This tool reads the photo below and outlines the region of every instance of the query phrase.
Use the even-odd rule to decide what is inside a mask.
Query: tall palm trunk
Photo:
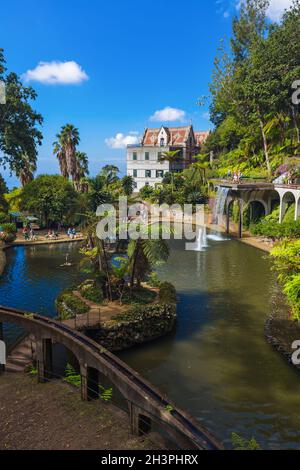
[[[75,180],[76,176],[77,164],[76,166],[75,148],[72,142],[69,142],[67,146],[66,147],[66,157],[67,165],[69,173],[72,178],[73,182]]]
[[[58,155],[59,165],[61,174],[64,178],[68,178],[69,176],[67,166],[66,158],[64,153],[62,152],[61,151]]]
[[[134,283],[136,267],[138,257],[139,253],[139,246],[140,248],[139,242],[139,238],[136,242],[136,246],[134,254],[133,262],[132,266],[130,282],[130,293],[132,296],[132,291],[134,287]]]
[[[112,301],[112,295],[111,282],[109,272],[108,262],[106,253],[105,244],[103,240],[101,240],[101,247],[103,256],[104,264],[104,268],[107,279],[108,291],[108,296],[110,301]]]

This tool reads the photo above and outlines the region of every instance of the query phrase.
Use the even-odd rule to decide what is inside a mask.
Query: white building
[[[192,125],[183,127],[164,127],[153,129],[147,128],[144,133],[141,143],[136,145],[129,145],[127,148],[127,174],[134,177],[137,192],[146,185],[154,187],[157,183],[161,183],[165,174],[172,171],[181,171],[192,163],[194,157],[199,151],[200,147],[206,139],[210,132],[194,132]],[[179,150],[180,161],[173,163],[166,161],[160,161],[160,157],[164,152]]]

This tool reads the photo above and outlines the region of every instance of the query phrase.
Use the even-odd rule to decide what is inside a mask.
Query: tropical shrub
[[[232,433],[231,437],[234,450],[243,451],[247,451],[262,450],[257,442],[253,437],[249,440],[246,439],[242,437],[236,433]]]
[[[4,233],[0,236],[0,240],[5,243],[7,244],[12,243],[13,243],[16,238],[16,235],[12,233]]]
[[[280,281],[283,286],[283,291],[287,298],[289,304],[292,310],[293,318],[299,321],[300,317],[300,239],[296,240],[286,240],[279,244],[272,250],[271,255],[273,261],[274,267],[278,274],[279,283]]]
[[[78,314],[83,314],[89,312],[89,306],[76,296],[70,291],[65,291],[59,295],[59,296],[56,300],[56,304],[57,310],[59,314],[59,318],[62,320],[73,318]]]
[[[84,281],[79,287],[79,290],[82,296],[88,300],[92,301],[96,303],[102,303],[103,301],[103,292],[101,286],[96,284],[96,282],[92,280],[86,280],[88,281]]]
[[[168,282],[164,282],[160,284],[159,297],[159,302],[162,304],[176,304],[177,302],[177,295],[175,287],[170,283]]]
[[[288,222],[283,222],[281,225],[273,220],[269,221],[265,219],[264,220],[250,226],[250,230],[253,235],[263,236],[271,238],[274,240],[278,239],[289,238],[298,238],[300,235],[300,220],[296,221]]]
[[[10,218],[8,214],[4,212],[0,212],[0,224],[8,223],[10,220]]]
[[[65,374],[65,379],[64,377],[63,381],[78,388],[81,386],[81,378],[80,374],[77,374],[74,368],[71,364],[68,363],[66,367]]]
[[[16,225],[13,223],[2,223],[1,226],[2,230],[7,233],[12,234],[16,233],[17,231]]]
[[[151,272],[149,276],[147,281],[150,286],[154,288],[156,288],[160,287],[161,283],[161,281],[159,279],[157,272],[153,271],[154,272]]]

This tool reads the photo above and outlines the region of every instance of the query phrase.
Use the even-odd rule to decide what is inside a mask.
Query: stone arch
[[[78,358],[71,349],[61,342],[62,341],[56,342],[52,342],[52,364],[53,372],[54,376],[58,375],[59,376],[65,376],[67,364],[70,364],[74,369],[76,373],[80,373],[80,364]]]
[[[245,208],[248,212],[249,219],[249,223],[257,221],[268,214],[269,210],[267,202],[263,200],[259,199],[253,199],[248,202]]]
[[[281,194],[280,209],[280,223],[282,223],[286,214],[287,211],[291,204],[295,204],[295,206],[297,202],[296,197],[293,191],[289,191],[289,190]]]
[[[295,214],[295,220],[298,220],[300,215],[300,195],[296,197],[296,201]]]

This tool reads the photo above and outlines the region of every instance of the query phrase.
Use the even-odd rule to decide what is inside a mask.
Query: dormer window
[[[163,138],[161,138],[160,141],[160,146],[163,147],[164,147],[165,143],[165,139]]]

